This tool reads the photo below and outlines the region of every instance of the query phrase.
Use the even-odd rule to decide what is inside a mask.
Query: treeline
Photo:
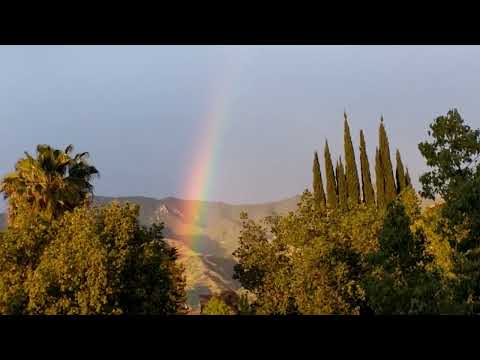
[[[413,189],[408,171],[404,169],[399,152],[396,152],[396,166],[393,170],[385,127],[381,120],[375,162],[375,187],[372,183],[363,132],[360,133],[360,176],[358,176],[348,123],[345,118],[345,167],[339,158],[335,172],[327,143],[325,147],[325,162],[326,184],[324,188],[317,153],[314,157],[313,174],[313,194],[306,189],[296,210],[284,216],[273,216],[256,223],[243,213],[239,247],[234,253],[238,262],[233,275],[248,293],[250,313],[261,314],[476,314],[480,312],[480,130],[474,130],[467,125],[455,109],[433,121],[428,132],[429,139],[419,144],[419,149],[431,171],[420,176],[421,196],[432,199],[440,197],[442,201],[422,210],[420,198]]]
[[[405,169],[398,148],[396,152],[396,166],[394,174],[390,153],[389,143],[382,117],[379,129],[379,144],[376,149],[375,164],[375,192],[370,171],[370,167],[363,130],[360,131],[360,178],[359,178],[355,153],[351,137],[350,130],[346,114],[344,114],[344,151],[345,167],[340,156],[334,170],[328,142],[326,140],[324,151],[324,159],[326,179],[326,193],[324,188],[318,153],[314,152],[313,171],[313,193],[315,202],[320,209],[328,208],[333,209],[339,208],[345,210],[361,203],[371,206],[383,208],[405,189],[411,185],[411,181],[408,168]]]
[[[183,312],[185,301],[185,281],[182,267],[176,262],[177,252],[165,242],[162,235],[163,225],[159,224],[148,228],[140,226],[138,222],[138,206],[127,204],[122,206],[115,202],[101,208],[93,206],[91,179],[99,173],[87,160],[88,153],[72,155],[73,147],[69,146],[64,150],[54,149],[46,145],[38,145],[35,158],[28,153],[16,163],[15,170],[1,181],[1,190],[8,202],[8,228],[0,233],[0,314],[53,314],[76,315],[99,314],[175,314]]]

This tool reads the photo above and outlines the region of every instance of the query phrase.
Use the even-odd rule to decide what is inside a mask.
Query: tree
[[[439,194],[445,202],[444,215],[452,226],[468,227],[469,236],[458,246],[465,251],[480,247],[480,211],[478,205],[480,201],[480,129],[474,130],[465,124],[458,111],[454,109],[449,111],[446,116],[437,117],[431,125],[428,133],[432,138],[431,142],[423,142],[419,144],[420,151],[426,160],[428,166],[432,169],[420,177],[422,188],[421,195],[433,199]]]
[[[10,227],[4,232],[0,248],[0,314],[62,314],[66,315],[95,314],[174,314],[181,311],[185,300],[183,268],[176,263],[177,253],[163,240],[161,224],[146,229],[138,225],[138,206],[127,204],[121,207],[117,202],[101,208],[84,205],[66,213],[60,218],[47,223],[40,217],[26,219],[20,227]]]
[[[121,206],[116,202],[101,208],[92,206],[90,195],[92,191],[91,178],[99,172],[86,161],[87,152],[70,157],[73,147],[69,146],[63,151],[39,144],[36,159],[28,154],[17,162],[15,171],[2,180],[2,190],[8,200],[9,226],[1,233],[0,250],[0,314],[171,314],[181,312],[185,301],[183,268],[176,263],[177,252],[163,240],[163,225],[153,225],[147,229],[138,224],[139,207],[128,204]]]
[[[347,189],[346,178],[342,161],[340,156],[338,163],[337,161],[336,170],[336,175],[338,187],[338,195],[340,208],[345,211],[348,207],[348,200]]]
[[[462,279],[461,285],[457,294],[462,302],[471,306],[470,312],[478,313],[480,308],[480,279],[478,275],[480,268],[480,209],[478,205],[480,201],[480,129],[475,130],[466,124],[456,109],[448,111],[447,115],[437,117],[430,126],[428,135],[432,138],[419,144],[419,149],[431,170],[422,175],[420,179],[422,186],[421,194],[425,197],[433,199],[438,195],[445,201],[441,206],[441,213],[443,220],[436,230],[439,235],[447,239],[454,250],[455,265],[454,267],[457,278]]]
[[[369,206],[375,206],[375,196],[372,184],[370,171],[370,167],[366,150],[366,146],[363,132],[361,129],[360,134],[360,151],[361,173],[362,183],[363,201]]]
[[[398,267],[402,272],[407,273],[414,270],[419,263],[423,260],[425,249],[424,242],[420,239],[416,239],[410,228],[412,223],[411,219],[407,214],[404,204],[399,200],[390,204],[387,209],[387,213],[384,221],[384,225],[379,237],[379,243],[380,249],[378,255],[384,259],[384,265],[388,271]]]
[[[241,294],[239,300],[237,308],[238,308],[238,315],[253,315],[255,314],[251,304],[250,303],[247,294]]]
[[[19,160],[15,166],[15,171],[5,176],[2,182],[0,191],[4,193],[4,197],[8,200],[8,207],[9,223],[14,227],[16,215],[20,212],[30,212],[31,215],[40,214],[48,220],[57,218],[66,211],[71,210],[83,202],[91,192],[93,188],[91,181],[92,177],[98,174],[97,169],[87,163],[88,153],[84,152],[71,157],[70,155],[74,148],[70,144],[64,151],[55,149],[47,145],[37,145],[37,158],[25,153],[26,157]]]
[[[252,277],[242,277],[241,284],[255,295],[254,307],[257,314],[361,314],[366,310],[364,292],[359,282],[367,273],[367,254],[374,250],[382,222],[376,209],[362,204],[346,212],[336,209],[320,214],[313,209],[314,197],[307,191],[303,194],[296,210],[284,216],[276,217],[267,221],[265,228],[250,220],[243,223],[240,240],[240,245],[236,252],[239,260],[238,269],[262,269],[255,281],[251,281]]]
[[[405,207],[401,201],[395,200],[388,205],[383,227],[378,239],[379,249],[371,255],[370,260],[373,270],[371,275],[367,276],[363,282],[367,295],[368,303],[376,314],[435,314],[440,312],[441,299],[443,295],[439,274],[436,270],[429,272],[426,267],[434,260],[426,251],[426,236],[420,229],[413,234],[411,230],[412,220],[407,214]]]
[[[422,196],[434,199],[438,193],[446,202],[451,198],[456,196],[460,187],[473,178],[475,174],[478,170],[480,157],[480,129],[471,129],[464,121],[456,109],[448,111],[447,116],[438,116],[429,127],[428,135],[432,137],[432,142],[425,141],[419,144],[419,149],[427,164],[432,170],[427,172],[420,177],[420,181],[422,185]]]
[[[404,167],[401,158],[399,150],[397,148],[396,155],[396,165],[397,165],[396,169],[396,173],[397,191],[399,193],[404,190],[407,186],[407,181],[406,179]]]
[[[407,187],[412,187],[412,184],[411,179],[409,173],[408,166],[406,169],[405,180],[405,182]]]
[[[234,267],[234,279],[239,280],[243,288],[252,293],[256,299],[254,306],[256,314],[291,314],[296,312],[295,304],[292,300],[291,287],[292,271],[291,260],[288,255],[288,245],[285,238],[281,235],[278,222],[282,219],[277,216],[264,219],[264,225],[260,225],[249,219],[247,213],[241,213],[242,226],[239,238],[239,246],[233,254],[238,262]],[[311,212],[313,208],[313,201],[309,203]],[[318,211],[314,211],[315,216],[321,216]]]
[[[234,315],[234,314],[231,308],[223,301],[220,298],[213,296],[207,303],[205,306],[202,310],[202,315]]]
[[[326,205],[326,201],[321,171],[317,152],[314,153],[313,174],[313,189],[315,200],[315,202],[319,209],[323,209]]]
[[[360,203],[360,189],[359,180],[356,162],[355,155],[346,114],[344,112],[344,143],[346,174],[346,181],[348,198],[348,202],[353,205]]]
[[[241,212],[240,217],[242,228],[239,235],[239,247],[234,251],[233,256],[237,259],[237,263],[234,267],[233,279],[237,280],[241,283],[243,288],[252,292],[259,288],[265,275],[268,271],[269,259],[272,255],[271,251],[271,245],[268,240],[266,229],[248,218],[248,213]]]
[[[385,201],[386,205],[395,199],[397,194],[395,182],[394,178],[393,167],[391,161],[388,138],[384,127],[383,116],[381,122],[379,129],[379,147],[381,163],[383,170],[384,181],[385,191]]]
[[[293,239],[299,233],[309,237],[302,247],[296,247],[292,253],[294,274],[291,281],[295,300],[299,313],[304,314],[359,314],[368,313],[364,290],[361,285],[361,279],[366,276],[368,269],[366,259],[368,254],[375,249],[378,235],[382,222],[375,208],[362,204],[345,212],[338,209],[330,212],[325,216],[314,218],[303,212],[296,213],[291,222],[286,222],[281,225],[286,228],[282,233],[285,238]],[[308,203],[304,203],[302,207],[308,208]]]
[[[442,216],[442,206],[438,204],[437,205],[423,209],[418,216],[409,216],[414,220],[411,229],[413,233],[420,231],[425,234],[426,242],[426,253],[433,258],[432,263],[426,265],[426,269],[434,272],[435,268],[441,272],[443,285],[453,290],[459,278],[455,274],[456,268],[454,251],[447,239],[442,233],[438,231],[444,224],[444,219]],[[416,202],[416,207],[419,207],[418,202],[420,201],[413,188],[409,188],[400,195],[407,209],[409,203]],[[447,302],[454,307],[464,303],[463,299],[458,301],[453,297]],[[465,313],[461,308],[454,310],[449,310],[448,313]]]
[[[385,207],[385,180],[384,171],[382,163],[381,154],[378,148],[376,150],[375,166],[376,182],[376,187],[377,207],[380,209]]]
[[[327,200],[329,209],[334,209],[337,207],[338,203],[337,188],[337,184],[335,180],[335,175],[328,145],[328,142],[326,142],[324,155],[325,155],[326,180],[327,182]]]

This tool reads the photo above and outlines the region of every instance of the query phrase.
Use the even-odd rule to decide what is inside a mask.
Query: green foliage
[[[314,231],[310,231],[311,240],[305,242],[306,246],[298,250],[294,268],[296,269],[294,278],[296,286],[295,297],[299,312],[305,314],[360,314],[366,310],[366,302],[365,293],[361,286],[360,281],[366,272],[366,255],[376,247],[376,239],[381,223],[375,209],[361,205],[348,212],[331,211],[327,217],[314,222]]]
[[[360,201],[360,187],[358,174],[354,150],[349,127],[346,114],[344,114],[344,147],[345,155],[346,177],[346,181],[348,198],[348,202],[354,205],[358,204]]]
[[[238,315],[254,315],[255,313],[254,309],[250,303],[249,299],[247,294],[241,294],[238,304],[237,308]]]
[[[98,174],[97,169],[87,163],[88,152],[70,156],[74,146],[70,145],[64,150],[56,150],[47,145],[38,145],[36,159],[25,152],[25,158],[20,159],[15,166],[15,171],[7,175],[2,181],[0,190],[8,201],[8,207],[9,223],[14,226],[17,215],[28,213],[32,216],[40,215],[49,220],[56,219],[66,211],[71,210],[82,203],[91,192],[93,187],[90,182],[93,176]]]
[[[448,242],[435,231],[435,222],[442,222],[439,211],[431,209],[425,213],[421,212],[419,199],[412,188],[407,188],[400,194],[399,198],[390,204],[386,212],[364,204],[360,204],[347,211],[336,209],[320,214],[315,211],[315,199],[308,191],[304,193],[296,211],[287,215],[265,219],[263,227],[244,217],[240,248],[236,252],[239,262],[235,270],[237,279],[255,298],[253,305],[256,314],[390,314],[464,313],[473,311],[475,303],[475,294],[472,290],[473,284],[454,275],[454,255]],[[462,265],[466,271],[473,271],[471,265],[464,261]]]
[[[325,155],[326,180],[327,184],[327,201],[329,209],[335,209],[338,205],[337,188],[337,184],[335,179],[335,175],[331,158],[330,151],[328,146],[328,142],[326,142],[324,155]]]
[[[417,265],[427,260],[424,257],[424,243],[423,235],[419,234],[412,234],[410,228],[411,224],[411,220],[406,211],[403,203],[399,201],[395,201],[388,206],[383,228],[379,237],[379,251],[376,255],[381,261],[386,270],[391,272],[397,268],[402,272],[406,273],[415,271]]]
[[[397,193],[396,188],[394,177],[393,168],[390,155],[389,143],[382,117],[381,122],[379,129],[379,146],[381,165],[383,169],[385,192],[385,205],[392,201],[396,198]]]
[[[340,209],[345,210],[348,208],[348,199],[346,178],[342,161],[340,156],[339,162],[337,162],[336,171],[336,176],[338,187],[338,193],[339,205]]]
[[[443,236],[438,230],[444,226],[444,219],[442,216],[441,206],[437,205],[423,210],[420,216],[416,217],[411,227],[412,232],[422,231],[426,238],[426,253],[433,258],[433,262],[426,267],[432,271],[434,267],[440,270],[445,279],[445,280],[455,278],[454,269],[454,256],[453,249],[448,241],[447,237]],[[406,190],[402,195],[402,201],[408,209],[412,197],[416,196],[412,190]],[[407,195],[410,199],[406,199]]]
[[[455,300],[449,269],[452,257],[446,244],[433,236],[429,239],[423,234],[427,224],[421,215],[418,198],[403,172],[403,165],[397,155],[401,191],[397,194],[386,133],[382,122],[380,128],[380,148],[376,149],[377,209],[371,178],[364,136],[360,133],[360,158],[362,173],[363,202],[359,203],[359,186],[354,153],[347,121],[345,121],[345,151],[347,159],[347,175],[340,157],[334,170],[327,141],[325,148],[325,163],[327,183],[327,208],[321,212],[316,211],[321,197],[318,186],[321,182],[318,160],[314,157],[314,194],[305,191],[296,210],[284,216],[276,216],[264,219],[262,223],[256,223],[243,214],[239,248],[233,253],[238,262],[234,270],[234,276],[255,299],[252,305],[256,314],[356,314],[381,313],[429,313],[453,308],[445,305]],[[384,219],[386,203],[394,201],[398,194],[399,199],[388,213],[389,218]],[[402,292],[401,287],[407,283],[411,290]],[[416,228],[413,234],[410,229],[415,222]],[[398,300],[398,309],[394,303]]]
[[[381,156],[379,149],[377,147],[376,152],[375,164],[376,184],[376,189],[377,207],[382,210],[385,206],[385,180],[384,171],[382,163]]]
[[[437,117],[431,125],[428,134],[432,137],[432,141],[420,143],[419,148],[428,165],[432,170],[419,177],[422,184],[422,196],[432,198],[439,194],[445,201],[444,215],[449,221],[451,227],[467,227],[470,235],[458,245],[461,251],[466,252],[480,246],[480,198],[480,130],[474,130],[465,124],[457,110],[450,110],[446,116]]]
[[[315,198],[315,201],[319,209],[324,209],[326,205],[326,199],[324,190],[322,176],[318,156],[317,152],[314,153],[313,174],[313,190]]]
[[[90,195],[92,190],[91,178],[99,172],[86,161],[87,153],[70,156],[74,146],[69,146],[63,151],[54,149],[46,145],[38,145],[36,159],[28,154],[17,162],[15,171],[3,178],[1,190],[8,200],[9,226],[1,235],[0,250],[0,314],[172,314],[180,311],[185,299],[183,269],[176,264],[177,254],[163,239],[162,232],[163,226],[155,225],[148,229],[138,226],[138,207],[114,203],[102,208],[91,207]]]
[[[375,206],[375,195],[372,184],[370,170],[370,166],[367,154],[365,141],[363,132],[361,129],[360,134],[360,151],[361,173],[363,198],[363,201],[369,206]]]
[[[423,187],[422,192],[423,196],[434,199],[436,194],[438,194],[447,201],[458,193],[459,188],[463,186],[465,182],[472,178],[478,170],[480,157],[480,130],[475,130],[466,125],[457,110],[455,109],[449,111],[446,116],[438,116],[431,125],[427,134],[433,138],[431,142],[423,142],[419,144],[419,149],[431,170],[420,177],[420,181]]]
[[[22,314],[28,303],[28,291],[23,285],[26,280],[30,277],[33,271],[37,266],[44,248],[48,244],[48,240],[50,236],[50,229],[43,219],[28,216],[25,217],[21,227],[12,227],[6,230],[1,233],[0,250],[0,314]]]
[[[413,186],[411,180],[409,173],[408,166],[406,169],[405,180],[405,182],[407,187],[411,187]]]
[[[242,213],[240,217],[242,222],[242,228],[239,237],[239,246],[232,255],[239,261],[234,268],[234,274],[233,278],[240,281],[243,287],[248,290],[253,291],[260,286],[267,271],[268,271],[269,259],[263,257],[270,255],[269,250],[270,244],[267,237],[266,230],[261,226],[249,219],[247,213]]]
[[[256,299],[255,306],[256,314],[358,314],[365,310],[364,292],[360,286],[360,280],[366,268],[366,255],[375,248],[375,241],[381,225],[380,215],[375,208],[359,205],[347,212],[337,210],[328,210],[324,215],[314,211],[314,198],[309,192],[305,192],[297,210],[285,216],[267,219],[265,228],[255,224],[250,220],[244,222],[239,250],[235,251],[240,261],[234,272],[242,285],[253,293]],[[246,269],[258,276],[245,277]],[[250,281],[253,277],[257,281]]]
[[[246,214],[242,214],[242,228],[239,239],[240,246],[233,254],[239,262],[234,268],[234,279],[238,279],[244,288],[254,294],[257,300],[256,309],[256,314],[287,314],[295,312],[289,294],[289,288],[291,284],[291,266],[288,254],[289,249],[279,231],[278,225],[279,217],[272,217],[264,220],[265,227],[260,225],[249,219]],[[308,205],[312,206],[308,209],[317,215],[314,216],[320,216],[314,205],[312,196],[308,193],[311,200]]]
[[[162,227],[142,228],[137,221],[138,207],[130,205],[121,206],[115,202],[103,208],[92,208],[86,205],[78,207],[48,224],[40,217],[22,222],[22,227],[9,227],[3,234],[0,250],[0,314],[43,314],[173,314],[179,312],[185,300],[184,283],[182,268],[175,263],[176,251],[165,243],[162,237]]]
[[[422,195],[433,199],[437,195],[441,196],[445,202],[441,207],[441,220],[436,223],[435,233],[440,237],[447,239],[453,250],[454,268],[454,275],[457,280],[455,291],[456,300],[466,305],[469,313],[480,313],[480,307],[480,254],[480,197],[480,130],[472,130],[464,121],[456,109],[449,111],[446,116],[437,117],[431,125],[428,133],[430,140],[419,144],[419,148],[431,170],[422,175],[420,179],[422,186]]]
[[[404,167],[401,158],[399,150],[397,148],[396,155],[396,172],[397,192],[399,193],[404,190],[407,186],[407,181],[406,179]]]
[[[388,205],[387,211],[383,227],[378,239],[379,247],[378,251],[372,254],[370,260],[373,269],[371,274],[365,278],[364,283],[369,305],[376,314],[431,314],[440,312],[439,303],[441,305],[442,289],[438,272],[428,272],[427,267],[433,260],[426,251],[426,238],[422,231],[411,232],[412,221],[402,201],[396,200]]]
[[[239,249],[235,252],[239,261],[234,275],[255,298],[253,305],[257,314],[413,314],[478,314],[480,310],[480,217],[479,213],[480,187],[477,142],[480,143],[478,131],[473,131],[457,119],[462,126],[454,126],[441,118],[436,125],[432,125],[434,142],[419,146],[429,165],[435,169],[423,177],[424,193],[443,195],[446,203],[421,210],[420,201],[413,188],[407,167],[405,171],[398,149],[396,155],[397,165],[394,179],[387,136],[382,122],[380,126],[380,146],[376,150],[376,164],[377,207],[371,206],[366,196],[370,176],[364,138],[361,132],[360,149],[364,203],[346,206],[349,190],[341,160],[336,165],[336,182],[327,143],[325,151],[327,179],[327,201],[330,193],[339,197],[330,196],[331,205],[321,214],[315,210],[316,199],[306,190],[296,210],[287,215],[267,218],[261,226],[244,217]],[[461,166],[452,170],[451,160],[460,161]]]
[[[202,315],[234,315],[234,313],[230,307],[222,300],[220,298],[213,296],[207,303],[202,310]]]

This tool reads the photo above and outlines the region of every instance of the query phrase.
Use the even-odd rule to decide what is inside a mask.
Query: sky
[[[375,148],[377,144],[379,119],[383,115],[392,154],[399,148],[415,185],[426,168],[417,144],[427,138],[428,123],[456,107],[467,123],[476,128],[480,127],[478,99],[480,94],[480,47],[476,46],[98,46],[0,46],[0,176],[10,172],[25,150],[34,154],[36,144],[47,144],[62,148],[73,143],[76,152],[89,151],[92,164],[100,170],[100,177],[94,181],[95,193],[104,196],[146,196],[160,198],[168,196],[234,203],[254,203],[278,200],[298,194],[310,187],[313,152],[318,149],[322,153],[327,138],[333,157],[343,153],[343,111],[348,114],[354,145],[358,150],[360,128],[364,130],[369,158],[373,170]]]

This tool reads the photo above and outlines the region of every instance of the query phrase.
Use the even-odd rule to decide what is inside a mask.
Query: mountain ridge
[[[163,222],[165,226],[164,235],[167,241],[178,250],[179,262],[183,264],[185,268],[187,293],[187,302],[194,311],[198,311],[201,296],[226,291],[236,291],[240,288],[240,284],[232,279],[234,266],[236,262],[232,254],[238,246],[238,238],[241,228],[240,213],[246,211],[253,220],[259,220],[274,214],[285,214],[295,209],[300,199],[300,195],[275,201],[256,204],[231,204],[224,202],[219,202],[195,200],[187,200],[171,196],[159,199],[141,196],[123,196],[117,197],[95,196],[94,202],[101,205],[113,201],[134,203],[139,205],[139,223],[149,226],[154,222]],[[202,215],[201,219],[193,220],[185,216],[193,206]]]

